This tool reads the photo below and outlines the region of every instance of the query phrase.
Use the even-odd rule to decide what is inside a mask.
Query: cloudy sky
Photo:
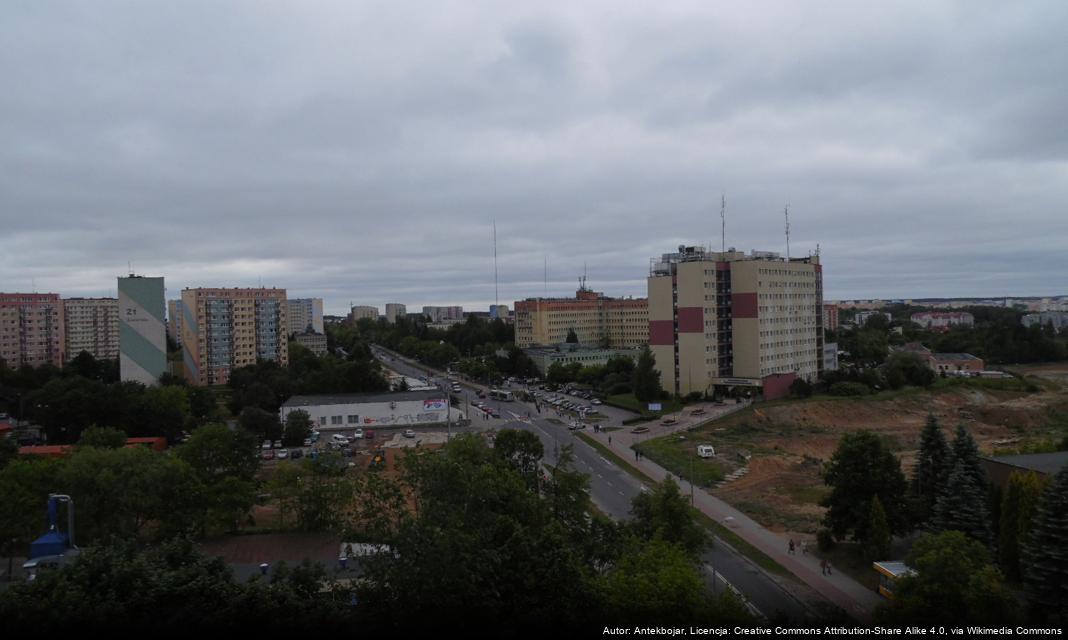
[[[114,295],[115,277],[128,269],[166,277],[169,298],[192,286],[281,286],[293,297],[324,297],[328,312],[342,313],[349,303],[461,304],[483,308],[494,301],[492,223],[497,225],[501,301],[573,291],[586,264],[591,287],[613,295],[644,295],[649,258],[683,243],[720,245],[720,193],[727,195],[727,246],[784,251],[783,205],[790,202],[792,254],[821,250],[827,298],[1068,294],[1068,2],[1049,2],[743,2],[306,2],[144,2],[14,0],[0,4],[0,291],[53,291],[68,295]]]

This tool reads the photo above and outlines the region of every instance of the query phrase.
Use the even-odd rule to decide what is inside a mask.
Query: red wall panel
[[[650,321],[649,334],[649,344],[655,346],[669,346],[674,344],[674,332],[673,321],[669,320],[662,320],[658,321]]]
[[[734,293],[732,296],[732,318],[758,318],[758,300],[757,293]]]
[[[678,315],[679,333],[703,333],[704,311],[702,307],[680,307],[678,310]]]

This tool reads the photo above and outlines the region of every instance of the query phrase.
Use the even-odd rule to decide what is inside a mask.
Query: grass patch
[[[644,455],[666,469],[697,486],[708,488],[725,478],[725,470],[713,459],[703,459],[698,457],[696,451],[698,441],[687,435],[676,434],[643,442],[635,447]]]
[[[794,502],[799,503],[817,504],[830,493],[830,488],[822,485],[810,485],[812,486],[791,487],[786,490],[786,494],[789,495]]]
[[[621,394],[607,397],[604,402],[609,405],[628,410],[637,413],[645,419],[658,418],[664,415],[680,412],[686,406],[681,402],[675,399],[659,401],[663,409],[657,412],[649,411],[647,407],[648,403],[639,401],[633,394]]]

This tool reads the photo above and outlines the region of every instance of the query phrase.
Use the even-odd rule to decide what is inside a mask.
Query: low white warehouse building
[[[362,427],[375,428],[441,424],[458,419],[458,412],[450,408],[448,398],[443,391],[437,389],[417,391],[293,396],[283,403],[278,415],[283,423],[290,412],[300,410],[306,411],[320,430],[335,430]]]

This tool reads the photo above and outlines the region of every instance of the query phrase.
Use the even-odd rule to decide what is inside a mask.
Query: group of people
[[[791,556],[796,554],[796,550],[799,546],[803,555],[807,555],[807,540],[802,540],[798,544],[795,540],[791,538],[788,543],[788,552]],[[825,558],[821,558],[820,562],[821,572],[822,575],[833,575],[831,563]]]

